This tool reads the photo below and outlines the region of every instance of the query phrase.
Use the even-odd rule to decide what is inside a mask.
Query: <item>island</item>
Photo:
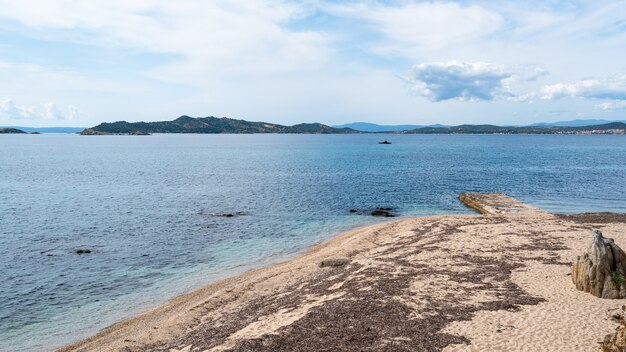
[[[27,134],[26,132],[19,129],[13,128],[0,128],[0,134]]]
[[[85,135],[141,134],[164,133],[182,133],[215,134],[225,133],[236,134],[270,133],[281,134],[341,134],[362,133],[348,128],[336,128],[318,123],[303,123],[291,126],[282,125],[264,122],[254,122],[223,117],[219,118],[213,116],[196,118],[184,115],[172,121],[142,122],[131,122],[121,121],[110,123],[103,123],[97,126],[86,129],[80,134]]]
[[[421,127],[409,130],[381,131],[372,132],[360,131],[346,127],[333,127],[319,123],[304,123],[288,126],[265,122],[255,122],[224,117],[218,118],[213,116],[196,118],[184,115],[172,121],[136,122],[119,121],[111,123],[102,123],[96,126],[83,130],[80,135],[147,135],[155,133],[185,133],[208,134],[248,134],[263,133],[286,134],[364,134],[373,133],[396,134],[626,134],[626,124],[622,122],[613,122],[604,124],[588,126],[507,126],[485,125],[433,126]]]

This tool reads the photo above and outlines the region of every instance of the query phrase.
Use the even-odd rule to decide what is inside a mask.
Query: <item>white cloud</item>
[[[12,99],[6,99],[0,102],[0,119],[11,120],[31,119],[41,117],[46,119],[63,120],[68,120],[78,118],[78,111],[75,106],[71,105],[68,106],[66,111],[60,110],[54,102],[49,102],[44,105],[43,109],[38,109],[34,106],[16,105]]]
[[[543,99],[550,100],[568,97],[591,98],[598,99],[621,100],[626,100],[626,74],[615,78],[607,79],[588,79],[577,82],[569,83],[558,83],[542,87],[541,91]]]
[[[406,2],[400,6],[377,3],[366,5],[362,4],[340,5],[329,5],[324,8],[328,11],[340,16],[351,17],[367,21],[373,24],[375,29],[385,34],[391,40],[378,45],[375,50],[382,53],[394,53],[412,57],[419,54],[476,41],[497,32],[503,26],[504,20],[500,14],[477,5],[466,6],[450,2]]]
[[[0,102],[0,118],[5,119],[17,120],[22,119],[26,119],[34,117],[35,113],[34,107],[26,106],[20,106],[15,104],[12,99],[7,99]]]
[[[545,70],[538,68],[530,68],[516,69],[503,65],[481,62],[468,63],[455,61],[448,62],[434,62],[422,63],[414,66],[405,78],[410,90],[414,93],[425,97],[434,102],[449,100],[472,101],[490,101],[496,98],[504,97],[514,101],[527,101],[533,96],[529,94],[517,96],[511,92],[510,84],[514,82],[534,80],[545,74]]]
[[[611,112],[615,111],[624,110],[626,109],[626,100],[618,100],[614,101],[604,102],[600,104],[598,104],[598,108],[606,112]]]
[[[318,66],[324,64],[331,53],[328,44],[329,38],[322,31],[300,30],[291,30],[286,27],[288,23],[303,16],[308,9],[304,6],[281,0],[258,0],[205,1],[187,0],[172,1],[160,0],[125,1],[97,0],[90,1],[58,0],[38,1],[34,0],[12,1],[0,0],[0,16],[18,21],[43,33],[48,29],[70,30],[65,40],[74,41],[79,40],[108,47],[114,46],[127,47],[144,51],[173,55],[170,64],[150,72],[152,76],[171,81],[184,81],[201,82],[212,76],[220,75],[225,72],[239,74],[263,74]]]

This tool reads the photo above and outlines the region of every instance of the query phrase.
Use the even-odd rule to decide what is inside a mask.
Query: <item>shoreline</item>
[[[607,229],[607,235],[626,248],[626,218],[588,215],[553,215],[520,203],[488,204],[493,198],[475,200],[492,213],[447,215],[407,218],[358,228],[341,233],[287,260],[219,281],[174,298],[162,305],[115,324],[84,340],[62,347],[59,351],[117,350],[122,351],[185,351],[262,350],[273,351],[303,349],[314,351],[331,345],[336,351],[359,347],[398,350],[502,350],[497,341],[508,341],[507,350],[520,350],[539,341],[538,349],[586,350],[614,328],[615,323],[597,312],[622,305],[624,300],[601,300],[579,291],[568,281],[569,261],[587,245],[589,224]],[[580,324],[581,332],[568,323],[582,315],[592,315],[592,324]],[[531,328],[513,327],[520,318],[538,322]],[[569,301],[554,295],[554,290],[566,292]],[[537,339],[534,329],[543,329],[546,338]],[[555,310],[562,310],[553,316],[542,314]],[[508,333],[517,340],[512,348]]]

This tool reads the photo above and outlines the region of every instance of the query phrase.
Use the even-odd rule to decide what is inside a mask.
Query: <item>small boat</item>
[[[392,143],[386,140],[388,139],[383,140],[385,141],[378,142],[378,144],[390,144]]]

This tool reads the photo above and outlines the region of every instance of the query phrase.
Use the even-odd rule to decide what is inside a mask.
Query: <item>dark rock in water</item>
[[[352,214],[368,215],[375,216],[389,217],[393,217],[398,216],[393,212],[393,208],[389,207],[378,207],[372,210],[366,210],[355,208],[350,209],[349,212]]]
[[[613,239],[603,237],[602,233],[598,230],[592,230],[593,237],[590,246],[582,256],[578,256],[572,268],[572,280],[578,290],[588,292],[597,297],[613,299],[620,299],[626,297],[626,253],[619,247],[615,243]]]
[[[236,217],[248,215],[247,213],[243,212],[237,212],[233,213],[213,213],[209,214],[210,216],[217,217],[231,218]]]
[[[319,266],[322,267],[337,267],[342,266],[349,263],[350,261],[349,259],[345,258],[338,258],[336,259],[327,259],[320,262]]]
[[[32,134],[37,135],[42,133],[35,131],[34,132],[30,132],[30,134]]]
[[[90,249],[76,249],[73,251],[77,254],[88,254],[92,252]]]
[[[396,216],[397,215],[391,212],[392,208],[375,208],[370,214],[373,216],[393,217],[395,217]]]

